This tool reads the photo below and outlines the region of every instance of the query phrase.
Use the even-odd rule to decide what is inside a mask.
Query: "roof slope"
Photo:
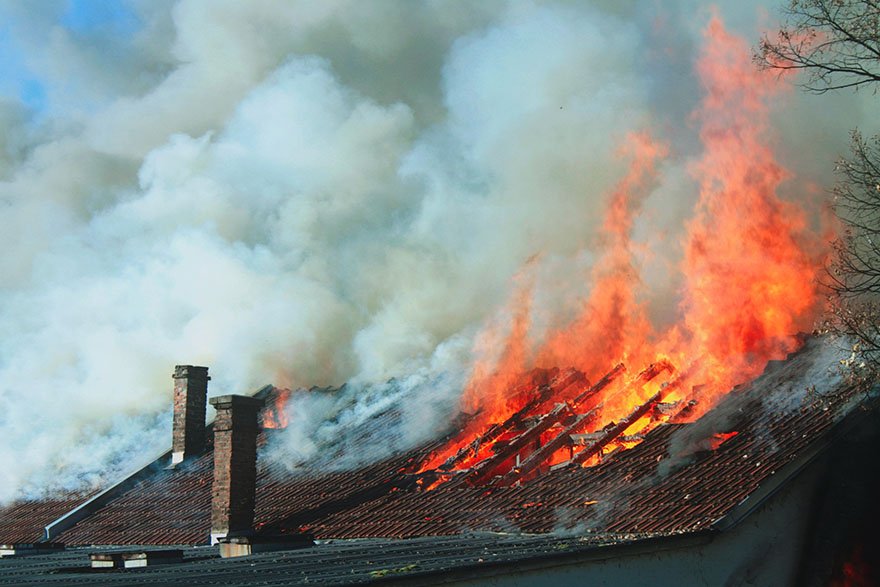
[[[171,564],[129,569],[90,569],[88,555],[95,549],[77,548],[50,554],[16,557],[0,560],[0,585],[119,585],[279,585],[302,584],[345,585],[410,579],[411,584],[437,584],[439,573],[457,571],[471,578],[493,574],[525,561],[560,564],[572,559],[589,555],[605,543],[600,540],[586,540],[582,538],[502,535],[487,533],[473,533],[451,537],[425,537],[402,541],[376,539],[361,541],[336,541],[296,550],[254,554],[247,557],[222,559],[217,554],[217,548],[204,546],[183,548],[183,564]]]
[[[33,543],[42,539],[44,527],[84,502],[99,490],[88,493],[74,492],[43,499],[33,499],[19,500],[0,511],[0,544],[17,543]]]
[[[615,451],[594,467],[562,467],[515,487],[442,486],[429,491],[419,489],[417,476],[409,473],[441,440],[351,471],[326,471],[321,463],[295,471],[267,458],[259,458],[255,522],[259,531],[269,533],[309,531],[317,538],[400,537],[447,535],[480,530],[499,531],[615,534],[633,536],[678,534],[706,529],[734,516],[746,498],[788,476],[812,456],[857,394],[828,372],[828,356],[820,343],[812,340],[802,352],[784,362],[772,363],[761,377],[729,394],[719,405],[693,424],[661,424],[632,449]],[[213,457],[210,442],[204,455],[173,470],[161,470],[118,495],[87,518],[62,533],[56,540],[69,544],[202,544],[208,541]],[[261,432],[259,443],[272,442],[273,430]],[[804,375],[818,389],[806,390]],[[392,418],[387,412],[377,418]]]

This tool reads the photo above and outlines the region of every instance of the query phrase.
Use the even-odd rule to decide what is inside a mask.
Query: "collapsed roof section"
[[[657,407],[667,393],[679,385],[679,378],[663,383],[659,390],[617,422],[612,421],[593,435],[579,434],[599,419],[608,400],[631,393],[664,372],[673,373],[671,363],[660,361],[644,369],[631,381],[610,395],[602,395],[604,390],[625,372],[624,364],[618,364],[593,385],[589,385],[582,373],[568,371],[553,379],[549,384],[536,386],[531,393],[533,399],[501,424],[496,424],[451,456],[437,468],[437,479],[429,487],[445,483],[467,483],[471,485],[510,485],[535,476],[540,471],[545,471],[556,461],[559,450],[568,453],[556,467],[581,465],[598,456],[624,432]],[[547,413],[535,414],[537,408],[553,398],[553,390],[568,389],[575,385],[584,390],[571,399],[557,403]],[[653,411],[650,423],[669,420],[669,410]],[[450,472],[456,465],[469,458],[480,460],[468,469]],[[628,442],[617,443],[617,447],[625,448],[637,441],[631,436]],[[673,408],[684,402],[672,403]]]

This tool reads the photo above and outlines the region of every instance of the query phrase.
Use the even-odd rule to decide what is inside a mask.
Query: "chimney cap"
[[[224,395],[215,397],[209,399],[209,403],[217,409],[223,409],[243,407],[250,407],[254,409],[261,409],[266,401],[264,399],[241,395]]]
[[[173,373],[172,378],[176,379],[185,378],[203,378],[207,380],[211,379],[208,375],[208,367],[204,366],[186,365],[176,365]]]

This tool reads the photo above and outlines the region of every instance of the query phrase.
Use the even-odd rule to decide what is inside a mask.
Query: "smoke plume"
[[[703,29],[714,13],[695,2],[495,2],[133,0],[99,10],[97,2],[20,2],[0,5],[0,38],[9,78],[0,85],[0,247],[0,470],[0,502],[43,491],[94,487],[139,463],[170,443],[170,376],[175,363],[211,366],[211,394],[251,392],[267,383],[288,387],[353,383],[341,398],[310,399],[296,414],[286,447],[337,435],[327,417],[373,413],[380,391],[400,399],[405,415],[396,449],[421,439],[449,414],[471,369],[474,344],[486,322],[510,328],[504,309],[523,267],[533,281],[531,335],[571,321],[590,288],[591,246],[602,222],[603,199],[628,171],[618,147],[630,133],[650,132],[668,148],[632,233],[651,255],[640,276],[651,285],[650,319],[673,323],[680,284],[668,269],[682,257],[681,234],[700,192],[689,168],[701,150],[692,115],[701,96],[695,65]],[[783,197],[819,208],[837,155],[845,150],[846,130],[872,114],[867,95],[803,96],[790,91],[772,114],[778,156],[792,175],[779,187]],[[732,1],[716,9],[728,26],[754,43],[762,27],[772,27],[775,7]],[[382,387],[391,376],[405,383]]]

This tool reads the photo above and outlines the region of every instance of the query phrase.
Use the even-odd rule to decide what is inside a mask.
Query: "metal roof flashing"
[[[48,542],[64,531],[69,529],[85,518],[99,509],[117,495],[131,488],[139,481],[151,475],[161,469],[173,469],[180,468],[184,463],[172,463],[172,449],[169,448],[152,458],[141,467],[108,487],[45,526],[41,542]],[[251,396],[256,399],[263,399],[275,388],[271,385],[264,385]],[[206,436],[213,430],[214,421],[212,420],[205,425]],[[209,450],[206,444],[203,453]]]
[[[150,475],[156,470],[165,467],[172,457],[170,448],[151,460],[144,466],[108,487],[44,527],[44,535],[40,542],[48,542],[86,517],[100,508],[116,495],[121,492],[132,487],[140,480]]]

